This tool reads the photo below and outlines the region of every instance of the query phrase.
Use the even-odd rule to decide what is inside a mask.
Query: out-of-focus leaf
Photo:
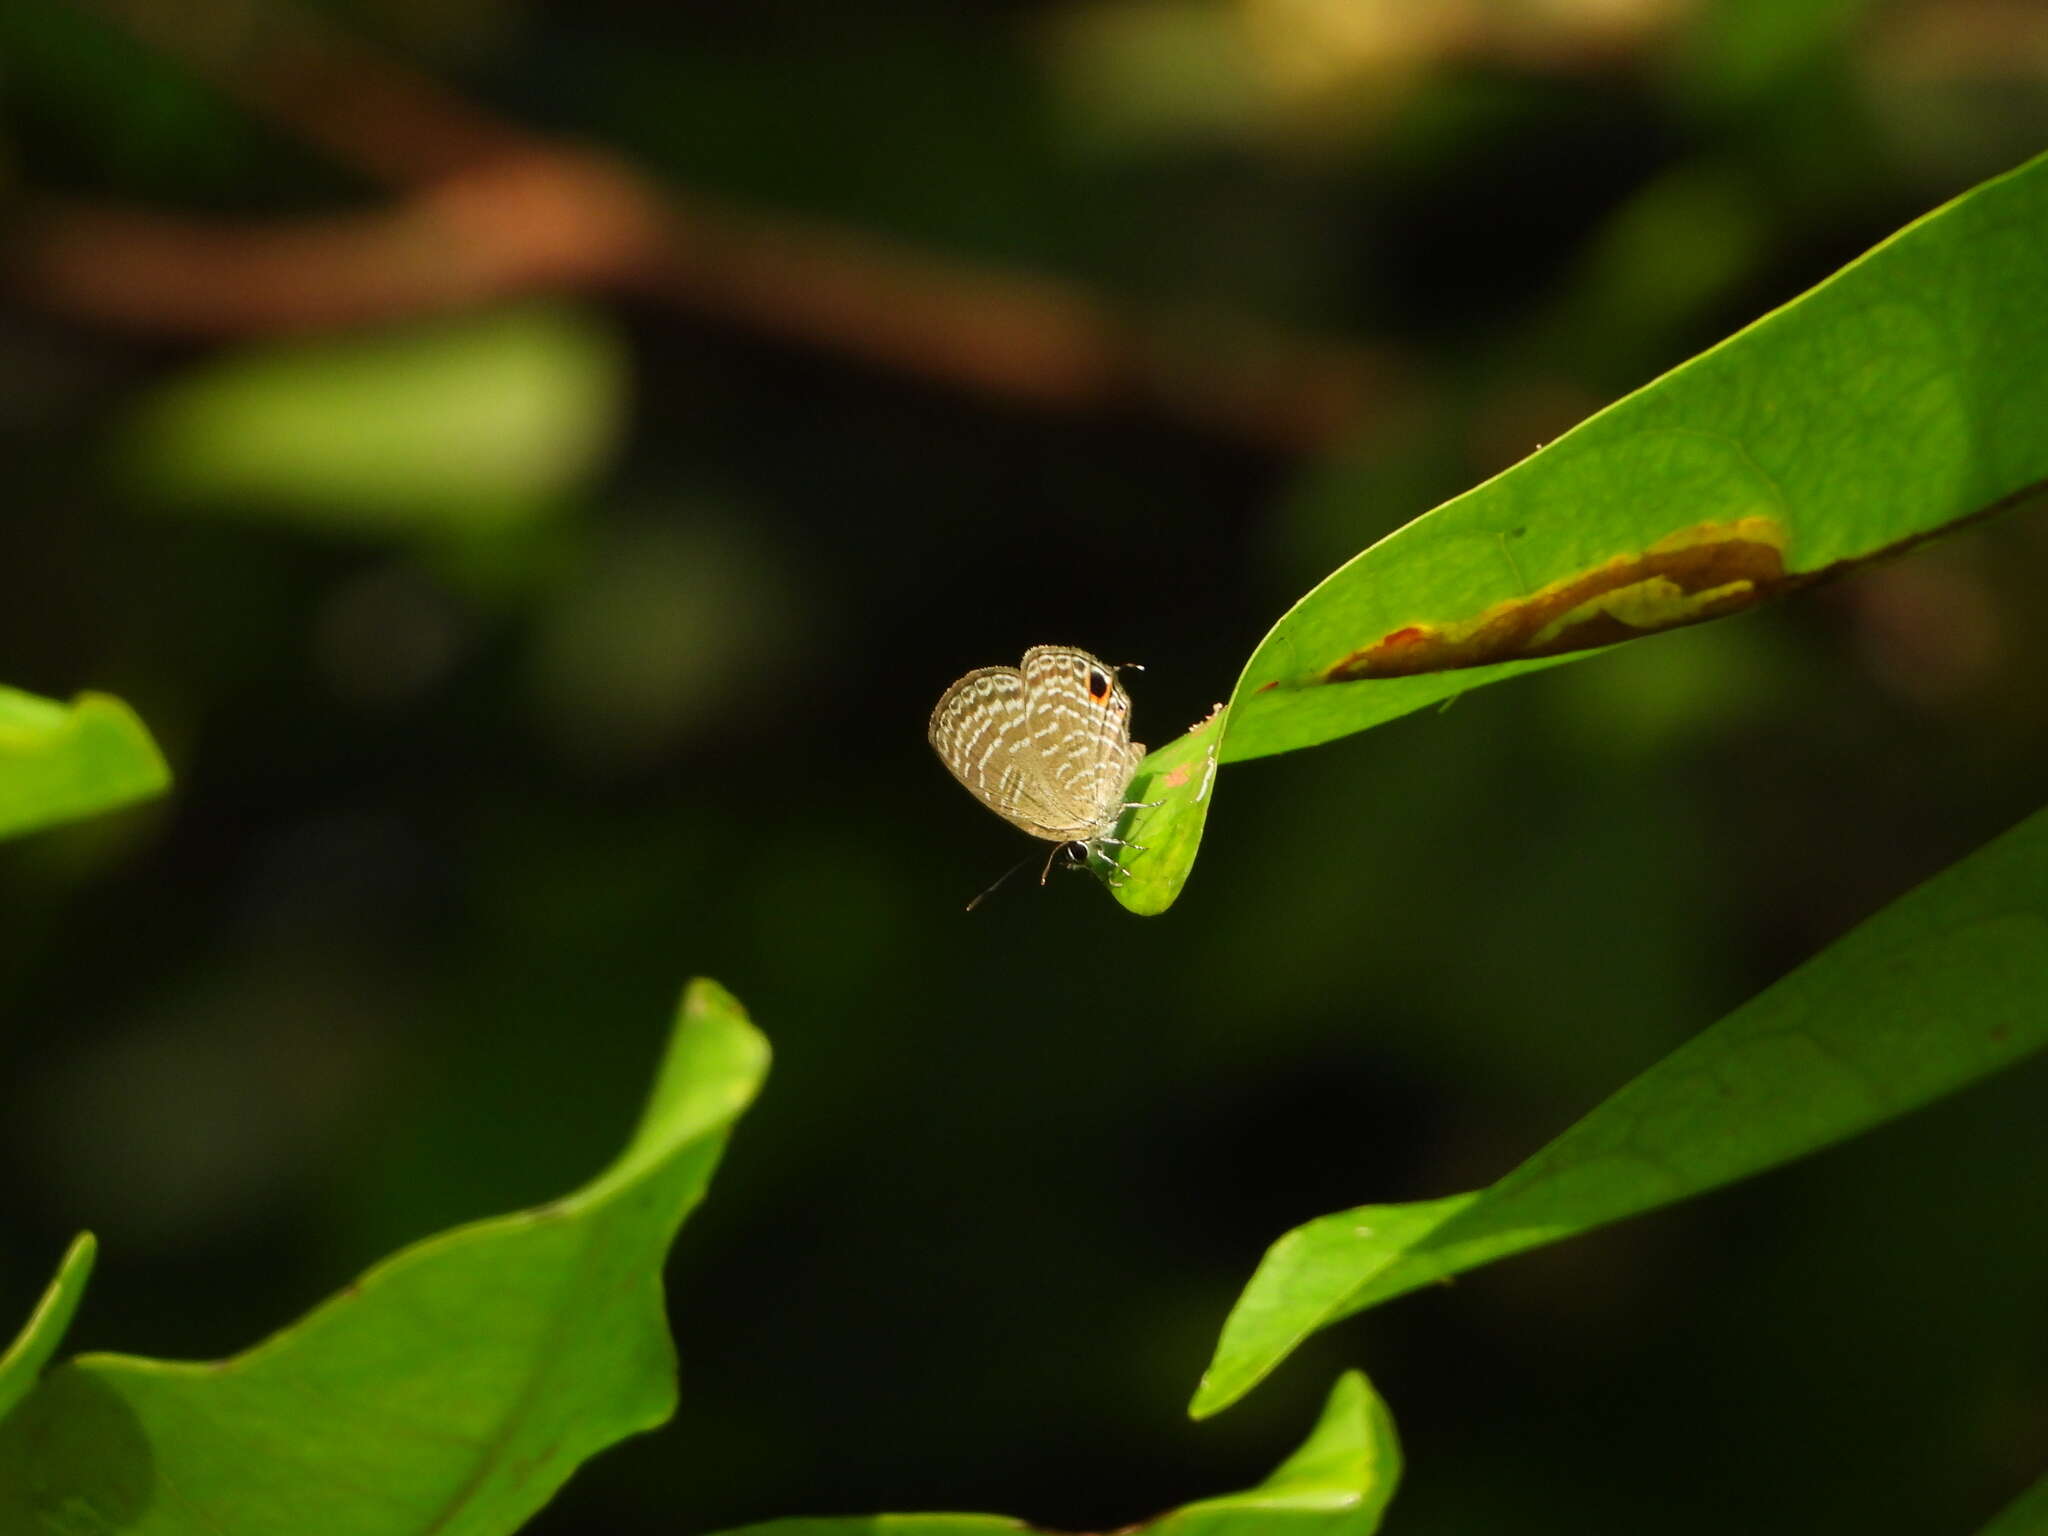
[[[1629,1084],[1529,1160],[1484,1190],[1415,1204],[1361,1207],[1317,1219],[1282,1236],[1270,1250],[1233,1310],[1190,1410],[1199,1418],[1229,1405],[1264,1377],[1303,1339],[1331,1323],[1450,1275],[1710,1190],[1850,1137],[2013,1064],[2048,1044],[2048,812],[2044,810],[1896,902]]]
[[[147,729],[127,705],[112,697],[87,692],[68,705],[0,686],[0,836],[13,836],[102,812],[158,794],[170,783],[170,772]]]
[[[587,312],[556,306],[528,306],[399,332],[268,348],[209,365],[165,388],[147,403],[129,429],[126,462],[143,493],[187,509],[219,508],[374,535],[483,529],[544,515],[603,465],[619,433],[624,392],[622,351],[610,329]]]
[[[68,1248],[55,1275],[19,1335],[0,1358],[0,1421],[29,1393],[56,1350],[75,1313],[91,1271],[96,1249],[91,1233],[81,1233]]]
[[[1256,128],[1270,105],[1254,53],[1247,48],[1243,19],[1233,8],[1187,5],[1155,0],[1112,0],[1056,9],[1042,28],[1049,72],[1076,137],[1092,147],[1141,152],[1187,140],[1234,138]]]
[[[1853,34],[1871,7],[1870,0],[1786,0],[1774,5],[1709,4],[1696,11],[1681,56],[1685,88],[1698,98],[1725,105],[1744,104],[1800,67],[1837,57],[1842,40]]]
[[[1403,1462],[1390,1413],[1362,1373],[1353,1371],[1340,1377],[1314,1430],[1300,1448],[1255,1489],[1188,1504],[1142,1524],[1149,1536],[1259,1536],[1279,1530],[1308,1536],[1368,1536],[1377,1530],[1398,1484]],[[723,1536],[982,1536],[1039,1529],[1014,1519],[985,1515],[921,1514],[775,1520],[730,1531]]]
[[[1398,530],[1333,573],[1284,615],[1248,662],[1223,720],[1148,757],[1129,798],[1163,803],[1135,817],[1132,837],[1149,851],[1129,856],[1117,899],[1140,914],[1164,911],[1185,881],[1211,801],[1212,766],[1327,742],[1482,685],[1665,629],[1724,616],[1928,537],[2025,494],[2048,479],[2048,307],[2035,299],[2048,285],[2048,157],[2043,157],[1934,211],[1792,303],[1633,394],[1497,477]]]
[[[702,1196],[734,1121],[753,1099],[767,1068],[767,1046],[726,992],[702,980],[688,989],[641,1125],[617,1162],[579,1192],[540,1208],[454,1230],[396,1254],[303,1319],[243,1355],[219,1363],[185,1364],[109,1355],[83,1356],[49,1373],[0,1428],[0,1531],[119,1531],[132,1536],[479,1536],[516,1531],[592,1453],[668,1418],[675,1398],[673,1352],[662,1314],[661,1262],[679,1224]]]
[[[1981,1529],[1979,1536],[2040,1536],[2048,1531],[2048,1476],[2032,1485],[1997,1514],[1990,1523]]]

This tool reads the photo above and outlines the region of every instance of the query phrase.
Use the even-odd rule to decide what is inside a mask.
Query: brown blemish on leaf
[[[1325,672],[1324,681],[1339,682],[1414,675],[1554,655],[1603,646],[1737,612],[1810,577],[1788,577],[1784,563],[1785,531],[1774,518],[1754,516],[1727,522],[1701,524],[1667,535],[1639,554],[1620,555],[1575,576],[1556,581],[1527,596],[1496,604],[1473,620],[1457,623],[1412,622],[1340,660]]]
[[[1177,788],[1186,783],[1190,775],[1189,768],[1187,764],[1179,764],[1171,771],[1162,782],[1162,787],[1168,789]]]

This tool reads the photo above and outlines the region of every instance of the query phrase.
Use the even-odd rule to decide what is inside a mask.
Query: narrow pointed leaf
[[[701,980],[688,990],[648,1107],[624,1154],[588,1186],[548,1206],[454,1230],[400,1252],[283,1332],[232,1360],[194,1365],[110,1355],[84,1356],[49,1373],[0,1427],[0,1531],[118,1531],[131,1536],[498,1536],[517,1530],[592,1453],[669,1417],[676,1389],[659,1272],[677,1226],[702,1195],[733,1123],[755,1095],[767,1066],[767,1046],[726,992]]]
[[[1392,1417],[1363,1374],[1355,1371],[1340,1377],[1307,1441],[1255,1489],[1193,1503],[1123,1530],[1148,1536],[1258,1536],[1278,1532],[1312,1536],[1369,1536],[1378,1529],[1403,1469]],[[975,1514],[913,1514],[773,1520],[725,1532],[721,1536],[988,1536],[1029,1531],[1048,1534],[1013,1518]]]
[[[2041,157],[1924,217],[1798,299],[1600,413],[1511,469],[1391,534],[1335,572],[1286,613],[1249,660],[1227,710],[1192,750],[1224,763],[1302,748],[1375,726],[1455,694],[1629,639],[1730,614],[1929,537],[2029,494],[2048,479],[2048,304],[2048,157]],[[1184,884],[1213,797],[1164,782],[1189,766],[1185,740],[1148,758],[1131,798],[1165,803],[1136,817],[1130,836],[1149,851],[1129,857],[1117,898],[1138,913],[1164,911]]]
[[[81,1233],[69,1246],[55,1275],[19,1335],[0,1358],[0,1421],[29,1393],[54,1354],[77,1309],[92,1268],[96,1247],[91,1233]]]
[[[1450,1275],[1701,1193],[1848,1138],[2012,1064],[2048,1045],[2048,815],[2044,810],[1899,900],[1626,1086],[1521,1166],[1482,1191],[1417,1204],[1361,1207],[1311,1221],[1275,1242],[1233,1310],[1190,1410],[1198,1418],[1227,1406],[1256,1384],[1308,1335],[1345,1317]]]
[[[169,784],[170,774],[150,734],[130,708],[118,699],[94,693],[82,694],[69,705],[0,686],[0,837],[14,836],[99,813],[158,794]]]

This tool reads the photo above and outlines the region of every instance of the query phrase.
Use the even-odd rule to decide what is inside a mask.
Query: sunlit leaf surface
[[[677,1392],[659,1274],[675,1229],[703,1194],[733,1123],[759,1090],[768,1048],[727,993],[702,980],[688,990],[646,1111],[623,1155],[591,1184],[553,1204],[451,1231],[396,1254],[301,1320],[235,1359],[192,1365],[101,1354],[81,1357],[49,1373],[0,1428],[0,1531],[119,1531],[139,1536],[478,1536],[515,1531],[591,1453],[667,1419]]]
[[[170,781],[169,771],[147,729],[124,703],[108,696],[87,693],[67,705],[13,689],[0,688],[0,836],[17,835],[105,811],[160,793]]]
[[[2048,1045],[2048,811],[2043,811],[1904,897],[1636,1079],[1519,1167],[1485,1190],[1416,1204],[1360,1207],[1314,1220],[1276,1241],[1233,1310],[1191,1409],[1199,1417],[1235,1402],[1317,1329],[1441,1278],[1729,1183],[1869,1129],[1999,1070]]]
[[[1614,643],[1730,614],[1930,536],[2025,494],[2048,478],[2048,376],[2039,365],[2048,331],[2048,157],[1975,189],[1905,229],[1802,297],[1597,415],[1511,469],[1395,532],[1333,573],[1283,617],[1255,652],[1233,692],[1227,719],[1150,757],[1132,798],[1165,802],[1136,818],[1131,834],[1148,852],[1130,857],[1117,899],[1141,914],[1165,910],[1186,880],[1212,799],[1189,754],[1226,763],[1328,742],[1470,689]]]

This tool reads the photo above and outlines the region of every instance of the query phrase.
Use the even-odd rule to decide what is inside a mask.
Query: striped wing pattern
[[[1145,749],[1129,740],[1129,700],[1112,669],[1077,647],[1041,646],[1026,652],[1021,668],[993,667],[971,672],[948,688],[932,714],[928,735],[938,755],[957,779],[994,812],[1032,835],[1054,842],[1094,843],[1111,835],[1122,812],[1126,790]]]

